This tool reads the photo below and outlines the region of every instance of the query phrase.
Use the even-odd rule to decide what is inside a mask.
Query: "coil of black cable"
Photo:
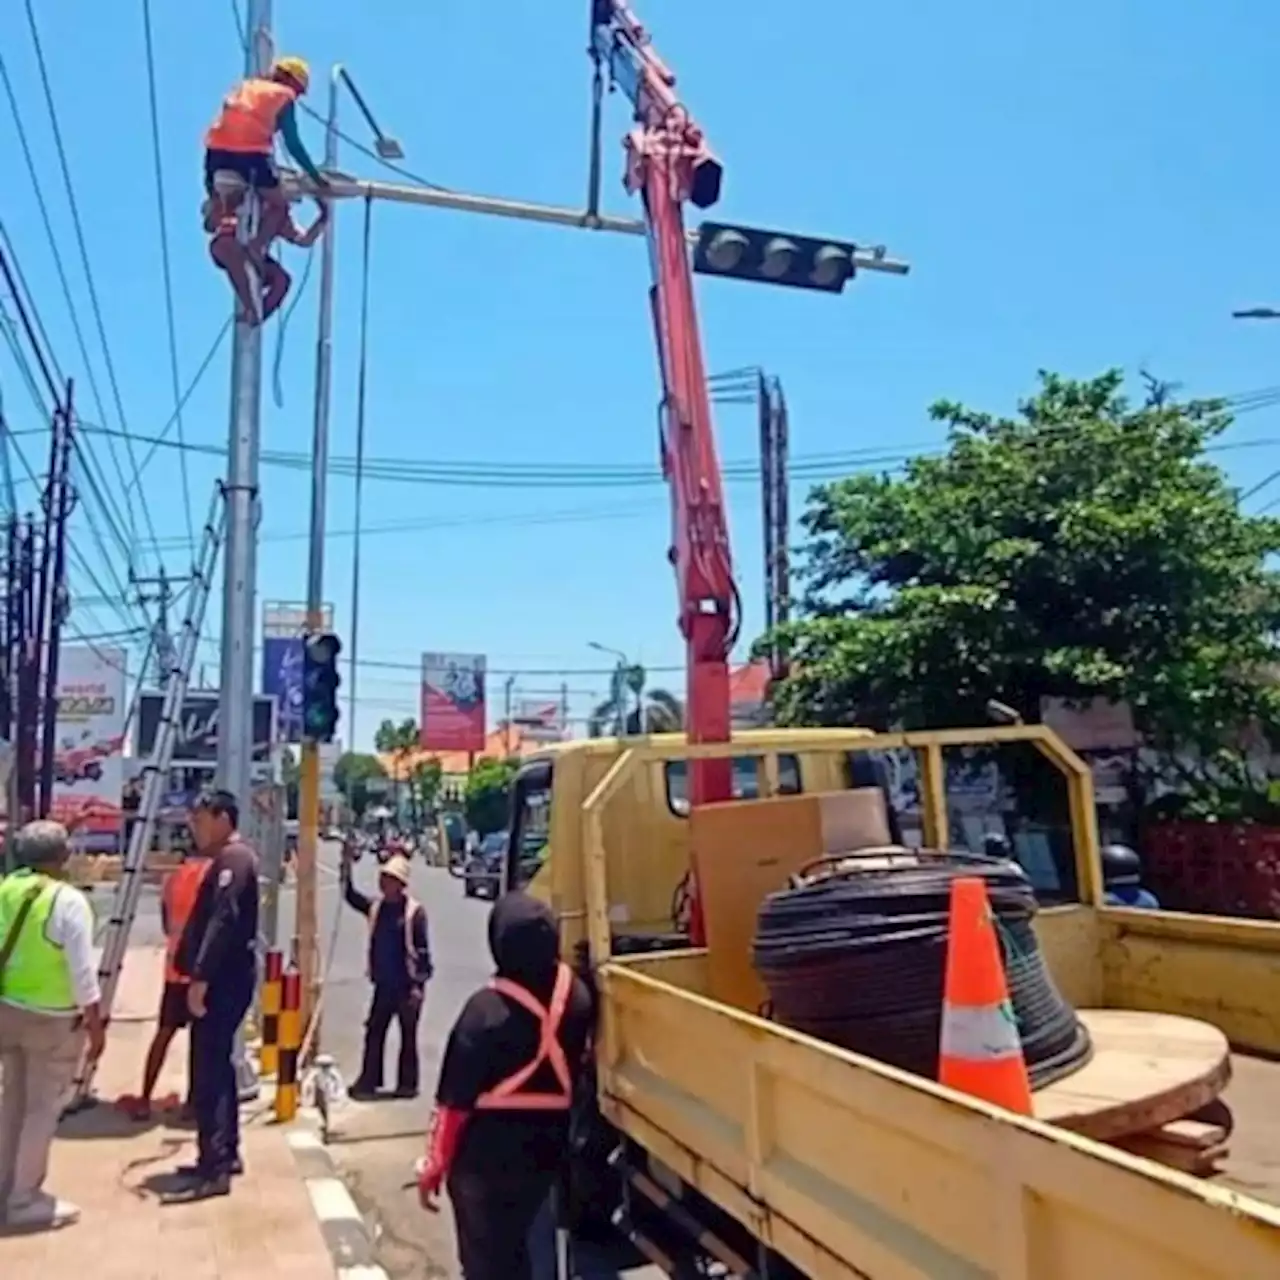
[[[1088,1033],[1057,988],[1045,964],[1032,925],[1037,908],[1033,889],[1017,862],[954,852],[923,854],[900,865],[831,861],[795,879],[791,888],[768,896],[760,910],[753,950],[755,968],[770,995],[772,1017],[785,1026],[931,1079],[937,1079],[951,884],[959,875],[983,878],[997,924],[1014,1011],[1033,1088],[1043,1086],[1081,1067],[1092,1052]]]

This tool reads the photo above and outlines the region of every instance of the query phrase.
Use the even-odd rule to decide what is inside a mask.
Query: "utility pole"
[[[68,613],[69,599],[66,582],[66,557],[67,527],[73,503],[70,469],[73,425],[73,383],[68,379],[64,403],[54,416],[50,476],[46,496],[46,539],[44,551],[45,578],[40,587],[42,610],[40,620],[42,645],[44,652],[40,740],[40,782],[39,815],[47,818],[52,811],[54,784],[59,669],[62,626]]]
[[[17,804],[16,826],[20,826],[34,815],[36,807],[36,755],[38,728],[39,653],[35,581],[35,529],[33,520],[28,516],[18,524],[15,542],[16,581],[11,604],[17,662],[15,712],[15,797]]]
[[[322,239],[313,423],[311,507],[307,591],[307,632],[323,631],[324,546],[330,419],[334,272],[334,221],[331,217]],[[317,868],[320,810],[320,744],[303,730],[300,760],[296,919],[298,956],[302,993],[302,1026],[311,1028],[310,1047],[313,1055],[319,1043],[319,1025],[315,1022],[320,989]],[[330,80],[329,110],[323,164],[331,172],[337,165],[337,108],[341,70],[335,67]]]
[[[505,750],[508,757],[512,754],[512,732],[513,694],[516,676],[512,675],[507,678],[504,687],[504,722]]]
[[[176,661],[176,651],[169,623],[171,605],[174,599],[174,582],[187,582],[185,578],[176,580],[169,578],[162,565],[155,578],[132,578],[133,585],[138,589],[137,601],[141,607],[154,603],[157,607],[156,620],[152,628],[152,661],[154,665],[156,688],[162,688]],[[155,594],[149,594],[144,591],[145,587],[155,587]]]
[[[261,327],[236,318],[233,350],[228,479],[225,490],[227,529],[223,601],[217,773],[222,786],[231,791],[246,814],[251,803],[252,766],[253,654],[256,595],[256,550],[259,497],[261,381]],[[272,57],[272,0],[248,0],[245,35],[247,76],[267,75]],[[240,210],[238,236],[242,244],[250,238],[260,207],[252,191]]]

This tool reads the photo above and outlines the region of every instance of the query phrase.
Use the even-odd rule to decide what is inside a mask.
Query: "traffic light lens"
[[[792,268],[798,249],[794,242],[778,236],[768,242],[763,251],[760,270],[762,275],[771,280],[780,280],[786,277]]]
[[[846,251],[834,245],[826,245],[815,254],[811,279],[814,284],[827,289],[853,274],[852,259]]]
[[[706,254],[708,263],[718,271],[733,271],[741,262],[749,246],[748,238],[737,231],[725,230],[716,234],[708,246]]]

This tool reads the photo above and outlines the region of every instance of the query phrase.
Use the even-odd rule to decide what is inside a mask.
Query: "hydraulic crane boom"
[[[699,128],[675,94],[675,77],[654,51],[646,32],[623,0],[593,0],[592,49],[633,104],[637,126],[627,137],[625,187],[643,199],[653,279],[650,294],[663,390],[660,418],[662,464],[672,498],[672,544],[669,554],[676,571],[680,608],[679,625],[687,647],[687,731],[690,742],[723,742],[730,739],[729,653],[738,633],[740,602],[734,581],[720,467],[717,454],[683,216],[685,202],[707,209],[719,199],[722,169]],[[731,761],[691,761],[689,804],[732,799]],[[702,941],[701,914],[695,890],[690,928],[695,944]]]

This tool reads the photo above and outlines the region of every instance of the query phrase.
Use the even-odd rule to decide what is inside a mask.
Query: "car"
[[[495,832],[484,837],[475,851],[467,857],[463,872],[464,894],[468,897],[483,897],[493,900],[499,896],[503,879],[508,839],[506,832]]]

